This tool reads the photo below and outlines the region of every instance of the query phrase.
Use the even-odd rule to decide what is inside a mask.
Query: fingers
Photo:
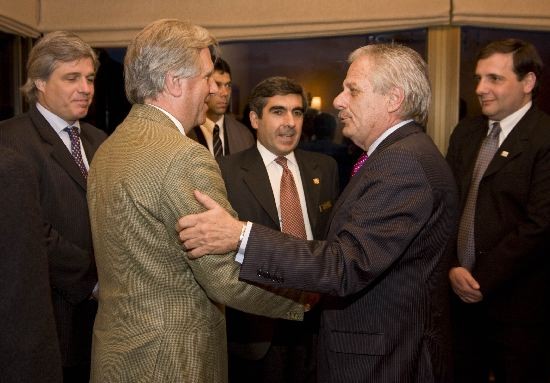
[[[194,193],[195,197],[199,203],[200,203],[208,210],[214,209],[220,207],[220,205],[207,195],[195,189]]]

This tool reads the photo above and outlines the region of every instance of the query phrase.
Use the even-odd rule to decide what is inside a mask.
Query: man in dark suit
[[[47,256],[42,227],[40,213],[38,186],[38,175],[22,156],[0,145],[0,218],[0,303],[0,356],[0,380],[5,383],[34,382],[57,383],[62,382],[60,354],[57,339],[49,288]]]
[[[261,82],[252,90],[249,102],[251,108],[250,117],[252,125],[257,131],[258,145],[241,152],[218,159],[227,190],[230,203],[241,219],[261,224],[276,230],[282,230],[281,179],[283,168],[276,162],[278,157],[286,157],[289,170],[293,173],[300,202],[305,231],[307,239],[323,239],[329,214],[337,197],[338,189],[338,174],[336,162],[326,155],[296,149],[301,133],[304,112],[308,105],[301,86],[293,80],[283,77],[271,77]],[[318,321],[318,311],[307,313],[303,322],[271,319],[226,308],[227,322],[230,382],[278,382],[283,383],[298,382],[303,383],[316,381],[315,344]]]
[[[542,67],[541,59],[532,44],[520,40],[508,39],[491,43],[482,49],[477,58],[476,75],[477,84],[476,93],[480,102],[483,116],[464,120],[455,128],[451,137],[447,158],[458,184],[462,209],[457,243],[451,248],[455,262],[449,274],[452,287],[456,295],[452,305],[455,335],[455,382],[487,382],[491,370],[498,382],[550,382],[549,340],[550,304],[550,117],[533,106],[533,98],[537,93]],[[483,155],[493,140],[494,146],[490,155]]]
[[[188,136],[208,148],[211,153],[216,157],[236,153],[249,148],[253,146],[255,142],[253,135],[247,127],[238,121],[231,115],[226,112],[229,106],[231,94],[232,84],[231,73],[229,65],[221,58],[213,59],[214,63],[214,70],[212,77],[218,88],[217,92],[211,95],[207,101],[208,107],[206,120],[204,124],[195,127],[189,132]],[[216,145],[216,140],[220,143]]]
[[[22,89],[30,104],[29,112],[0,123],[0,142],[14,149],[29,161],[39,175],[39,191],[49,263],[51,293],[64,370],[64,379],[68,382],[88,382],[92,328],[97,305],[92,296],[97,277],[94,262],[86,196],[86,183],[87,169],[95,151],[107,135],[89,124],[78,121],[86,115],[94,93],[94,78],[97,67],[97,59],[93,50],[76,35],[65,32],[52,32],[41,39],[31,51],[28,64],[28,80]]]
[[[290,237],[257,224],[242,223],[228,216],[206,196],[197,192],[196,197],[210,209],[205,213],[181,218],[178,222],[179,236],[194,257],[206,251],[221,252],[225,249],[239,247],[238,261],[242,261],[240,278],[255,283],[314,291],[332,295],[332,300],[322,303],[323,311],[319,336],[318,374],[320,382],[449,382],[448,262],[444,250],[456,227],[457,203],[455,183],[448,165],[422,127],[427,115],[431,94],[425,62],[412,49],[398,45],[380,44],[359,48],[351,54],[349,69],[341,92],[334,101],[344,126],[342,133],[365,151],[354,168],[355,173],[333,208],[326,241],[306,241]]]

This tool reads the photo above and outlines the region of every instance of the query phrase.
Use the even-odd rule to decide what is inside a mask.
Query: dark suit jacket
[[[235,154],[251,147],[255,144],[255,140],[249,129],[229,114],[225,114],[224,119],[224,155]],[[208,148],[206,140],[200,126],[196,126],[189,133],[185,134],[190,138],[198,142]]]
[[[475,235],[476,263],[472,271],[474,278],[479,282],[484,298],[482,303],[491,318],[503,322],[515,322],[547,324],[549,319],[550,301],[550,144],[550,117],[533,106],[513,129],[500,147],[480,183],[475,216]],[[467,196],[473,169],[481,142],[487,133],[488,125],[486,118],[479,117],[461,121],[451,136],[447,159],[455,175],[463,207]],[[452,251],[456,258],[456,245]]]
[[[280,230],[279,220],[274,197],[267,171],[257,147],[253,146],[249,149],[230,156],[220,157],[218,160],[227,190],[229,201],[241,220],[245,220],[261,224],[276,230]],[[322,238],[326,230],[329,215],[338,195],[338,174],[336,162],[328,156],[296,149],[294,153],[300,170],[311,228],[315,238]],[[228,337],[230,351],[233,342],[244,345],[240,356],[251,359],[261,359],[269,349],[274,330],[275,320],[264,317],[256,316],[227,308]]]
[[[0,146],[0,244],[0,322],[0,380],[5,383],[34,382],[45,382],[58,383],[62,382],[61,367],[61,358],[58,345],[49,288],[46,246],[42,238],[43,234],[40,215],[38,178],[32,167],[17,153],[4,147]]]
[[[447,276],[448,265],[443,248],[456,228],[456,190],[450,170],[430,138],[413,122],[394,132],[381,143],[346,187],[333,209],[326,241],[305,242],[258,225],[252,227],[240,275],[245,280],[276,286],[318,291],[340,297],[324,304],[319,337],[319,381],[324,382],[448,382],[449,342]]]
[[[94,300],[88,300],[97,279],[93,256],[91,235],[86,197],[86,182],[67,148],[51,126],[33,104],[28,113],[0,122],[0,143],[13,148],[29,161],[39,175],[39,188],[41,205],[48,251],[50,278],[54,311],[64,366],[79,365],[89,363],[93,322],[97,306]],[[81,140],[89,163],[100,143],[106,138],[105,133],[86,123],[81,123]]]

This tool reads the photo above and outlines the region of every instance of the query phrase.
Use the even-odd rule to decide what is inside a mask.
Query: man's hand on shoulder
[[[187,252],[188,258],[195,259],[207,254],[224,254],[231,251],[236,251],[241,233],[244,224],[231,216],[228,212],[212,199],[208,196],[198,191],[195,191],[195,198],[208,210],[202,213],[189,215],[180,218],[176,224],[176,229],[179,234],[179,238]]]

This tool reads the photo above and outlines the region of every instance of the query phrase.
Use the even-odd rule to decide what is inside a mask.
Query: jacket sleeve
[[[288,319],[299,320],[303,319],[303,306],[292,299],[284,297],[256,286],[238,280],[240,265],[234,261],[234,253],[229,253],[222,255],[208,255],[196,260],[189,260],[182,249],[181,256],[186,258],[195,278],[211,300],[239,310],[258,315]],[[185,215],[204,211],[203,207],[196,201],[193,194],[194,190],[200,190],[208,195],[234,215],[236,215],[228,202],[225,187],[218,166],[210,153],[200,145],[190,145],[190,149],[178,154],[174,160],[166,179],[163,189],[165,194],[162,198],[167,208],[165,223],[168,229],[174,232],[174,240],[178,241],[174,226],[177,219]],[[184,166],[192,160],[194,166]]]

